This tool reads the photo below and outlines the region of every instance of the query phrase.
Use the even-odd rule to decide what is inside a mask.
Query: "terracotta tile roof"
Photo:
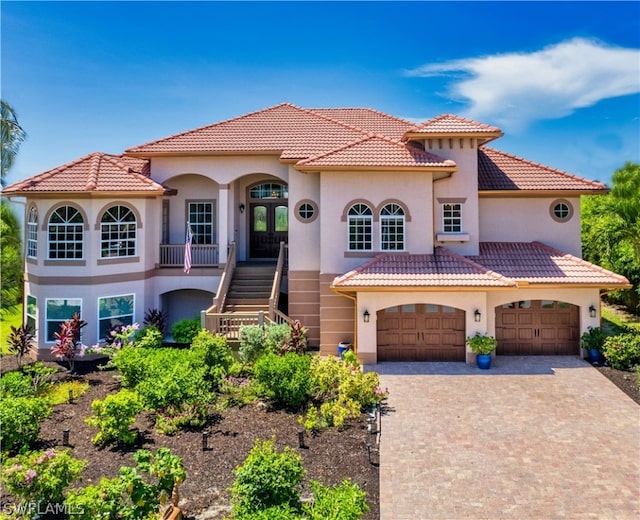
[[[400,140],[407,131],[415,127],[415,123],[381,112],[367,108],[312,108],[311,111],[316,113],[347,124],[360,129],[364,131],[386,136],[395,139]]]
[[[166,192],[165,188],[149,178],[149,166],[148,161],[131,157],[95,152],[46,172],[12,184],[3,190],[3,194],[59,192]]]
[[[511,279],[532,284],[585,285],[607,288],[629,286],[628,280],[624,277],[539,242],[522,243],[502,242],[482,242],[480,246],[480,254],[468,258]]]
[[[561,190],[596,191],[607,191],[606,186],[601,183],[589,180],[555,169],[547,167],[525,159],[483,146],[478,149],[478,182],[480,191],[505,190]]]
[[[317,168],[361,167],[366,169],[389,168],[435,167],[448,168],[454,169],[456,165],[454,161],[444,159],[409,145],[378,136],[370,136],[349,144],[334,151],[298,162],[296,168],[302,170]]]
[[[450,114],[445,114],[432,118],[408,131],[412,134],[424,134],[426,138],[430,135],[436,135],[438,136],[452,134],[458,135],[465,134],[480,135],[488,134],[497,136],[501,136],[502,132],[499,128],[458,116]]]
[[[480,254],[476,256],[461,256],[444,247],[436,247],[434,255],[382,254],[351,271],[334,279],[332,286],[345,289],[381,288],[396,287],[400,288],[415,287],[433,288],[498,287],[517,287],[533,285],[580,286],[591,286],[601,288],[617,288],[630,287],[628,279],[569,254],[564,253],[539,242],[523,243],[486,242],[480,244]]]
[[[333,280],[332,286],[342,288],[413,287],[506,287],[515,286],[515,282],[489,270],[474,262],[443,247],[436,247],[434,254],[413,255],[409,254],[382,254],[359,267]]]
[[[368,133],[347,124],[335,121],[330,118],[287,103],[279,105],[148,143],[128,149],[126,153],[143,155],[179,153],[189,154],[208,153],[279,153],[283,159],[299,159],[318,155],[337,148],[361,138]]]

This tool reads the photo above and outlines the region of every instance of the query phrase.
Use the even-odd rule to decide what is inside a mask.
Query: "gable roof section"
[[[519,285],[551,285],[592,286],[604,288],[618,288],[631,287],[626,278],[569,254],[558,250],[538,241],[529,243],[507,242],[480,242],[480,255],[468,258],[498,272],[507,277],[517,281]]]
[[[285,160],[301,159],[321,154],[362,138],[367,133],[360,129],[288,103],[278,105],[231,119],[171,136],[128,149],[125,154],[143,156],[179,154],[277,153]]]
[[[336,150],[298,162],[295,167],[299,170],[304,171],[321,169],[326,170],[345,168],[353,169],[360,168],[368,170],[383,169],[392,169],[396,170],[418,168],[423,171],[425,167],[454,171],[456,166],[455,161],[442,159],[436,155],[419,149],[410,145],[375,135],[372,135],[348,144]]]
[[[604,184],[586,179],[555,169],[503,152],[483,146],[478,151],[478,182],[480,191],[548,191],[566,190],[591,193],[596,192],[606,192],[607,188]]]
[[[459,116],[448,114],[444,114],[433,118],[407,131],[404,136],[405,141],[411,138],[429,138],[452,137],[473,137],[486,138],[481,141],[485,142],[502,136],[503,132],[497,127],[489,125]]]
[[[539,242],[523,243],[480,242],[480,254],[476,256],[461,256],[444,247],[437,247],[433,255],[382,254],[351,271],[334,279],[331,287],[337,290],[352,291],[383,290],[396,288],[400,290],[459,289],[486,289],[513,288],[533,286],[617,288],[632,287],[626,278],[576,257],[562,252]]]
[[[344,289],[363,288],[369,288],[373,289],[394,287],[405,288],[460,288],[515,287],[515,282],[489,270],[478,264],[444,247],[436,247],[434,254],[382,254],[357,268],[333,280],[332,287]]]
[[[148,161],[130,157],[94,152],[76,160],[24,180],[12,184],[4,189],[3,193],[8,195],[40,193],[132,192],[149,193],[164,193],[168,191],[162,186],[149,178],[149,166]]]

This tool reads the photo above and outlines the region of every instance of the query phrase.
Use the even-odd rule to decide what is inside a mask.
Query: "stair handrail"
[[[279,253],[270,296],[269,301],[269,318],[274,321],[276,320],[276,313],[278,310],[278,305],[280,290],[285,257],[285,241],[280,241]]]
[[[230,242],[227,259],[218,287],[218,290],[213,300],[213,306],[206,312],[222,312],[226,301],[227,295],[236,265],[236,246],[235,242]]]

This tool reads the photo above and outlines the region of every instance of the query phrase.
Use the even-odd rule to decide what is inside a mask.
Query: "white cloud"
[[[469,102],[468,116],[477,119],[489,118],[496,123],[512,127],[521,127],[534,120],[559,118],[570,114],[577,109],[590,106],[604,99],[640,92],[640,50],[608,46],[596,41],[582,38],[574,38],[529,54],[521,53],[510,53],[451,61],[439,64],[428,64],[407,72],[409,76],[428,77],[463,73],[463,77],[454,81],[448,94],[456,100]]]

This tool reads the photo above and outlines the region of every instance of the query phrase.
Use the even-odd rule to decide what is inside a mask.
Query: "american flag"
[[[189,223],[187,223],[187,227],[185,243],[184,266],[184,272],[188,274],[190,271],[192,263],[191,254],[191,249],[193,237]]]

